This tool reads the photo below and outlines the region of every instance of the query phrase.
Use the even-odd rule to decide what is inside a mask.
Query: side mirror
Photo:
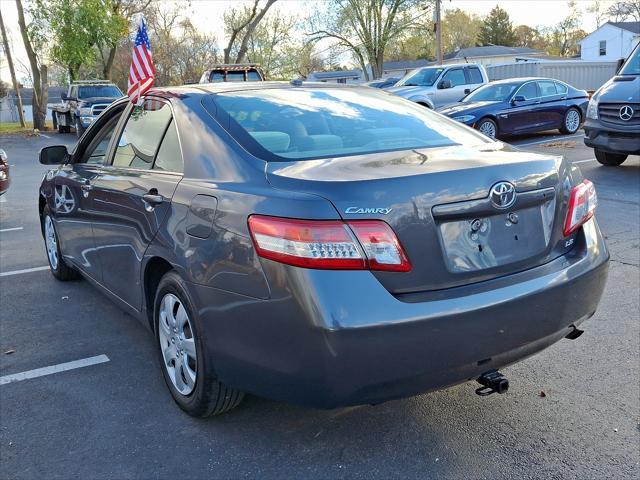
[[[39,158],[39,162],[44,165],[54,165],[63,164],[67,162],[69,158],[69,154],[66,146],[62,145],[55,145],[42,148],[40,152]]]
[[[449,80],[443,80],[438,84],[438,88],[441,89],[448,89],[453,87],[453,85],[451,81]]]
[[[526,101],[526,99],[525,97],[521,95],[517,95],[512,99],[511,103],[514,104]]]
[[[471,89],[470,88],[466,88],[464,91],[464,94],[467,95],[470,93],[471,93]]]
[[[62,93],[61,95],[61,99],[64,101],[68,101],[69,99],[69,98],[66,93]]]
[[[623,58],[619,58],[616,65],[616,71],[615,69],[616,74],[618,74],[625,62],[625,59]]]

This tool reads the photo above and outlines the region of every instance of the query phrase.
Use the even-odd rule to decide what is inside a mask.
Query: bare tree
[[[631,20],[640,21],[640,0],[622,0],[614,3],[607,9],[607,14],[617,22]]]
[[[338,44],[345,47],[351,51],[360,65],[364,73],[365,79],[369,80],[367,62],[371,67],[373,78],[378,78],[382,75],[385,49],[391,40],[401,35],[403,31],[411,26],[415,21],[410,14],[412,8],[420,3],[415,0],[332,0],[329,4],[324,26],[316,29],[308,34],[311,41],[316,41],[327,38],[336,40]]]
[[[267,12],[277,0],[267,0],[260,9],[260,0],[255,0],[252,6],[239,9],[233,8],[224,15],[224,20],[229,37],[227,45],[224,49],[224,63],[231,63],[231,56],[233,51],[236,50],[235,60],[234,63],[240,63],[246,59],[248,43],[256,28]]]
[[[33,123],[34,129],[44,130],[46,120],[48,93],[47,65],[43,64],[36,53],[33,46],[25,20],[23,5],[21,0],[16,0],[18,15],[18,21],[24,45],[30,65],[33,82],[33,98],[32,103]]]
[[[16,95],[18,112],[20,124],[22,128],[26,127],[24,116],[23,107],[18,83],[16,78],[12,55],[2,15],[2,11],[0,9],[0,27],[2,35],[4,50],[7,57],[10,74],[15,94]]]

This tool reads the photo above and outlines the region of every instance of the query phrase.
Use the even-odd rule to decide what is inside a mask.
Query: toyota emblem
[[[619,109],[619,117],[624,121],[629,121],[633,117],[634,111],[632,107],[628,105],[625,105]]]
[[[510,207],[516,202],[516,191],[514,185],[509,182],[503,181],[495,184],[490,191],[490,199],[492,204],[499,209],[505,209]]]

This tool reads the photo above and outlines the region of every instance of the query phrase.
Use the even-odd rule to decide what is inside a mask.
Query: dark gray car
[[[194,86],[151,90],[140,107],[121,100],[109,107],[87,131],[70,155],[63,146],[42,149],[40,162],[60,165],[47,173],[40,190],[40,216],[53,276],[64,281],[82,274],[153,331],[166,382],[177,403],[192,415],[202,416],[225,412],[239,403],[244,392],[321,408],[379,402],[437,389],[476,378],[484,385],[477,393],[504,392],[507,382],[496,370],[533,354],[565,337],[578,338],[579,324],[594,314],[605,284],[609,254],[593,214],[597,202],[593,185],[561,157],[519,151],[414,103],[376,89],[305,84],[247,83]]]

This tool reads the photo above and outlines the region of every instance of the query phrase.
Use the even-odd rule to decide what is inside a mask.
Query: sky
[[[566,0],[442,0],[443,9],[458,8],[484,16],[497,4],[507,11],[514,25],[524,24],[532,27],[551,26],[557,23],[569,13]],[[224,11],[234,5],[240,4],[243,0],[192,0],[188,15],[197,28],[216,35],[221,51],[224,38],[224,31],[222,17]],[[10,41],[18,78],[25,78],[23,72],[28,62],[18,27],[15,0],[0,0],[0,5]],[[280,0],[271,8],[278,8],[284,13],[303,17],[314,9],[314,4],[321,3],[325,0]],[[591,33],[596,27],[594,15],[586,13],[586,9],[592,0],[578,0],[578,6],[584,11],[582,29]],[[3,51],[0,60],[0,79],[10,83],[10,77],[6,59]],[[186,8],[187,3],[183,2]]]

